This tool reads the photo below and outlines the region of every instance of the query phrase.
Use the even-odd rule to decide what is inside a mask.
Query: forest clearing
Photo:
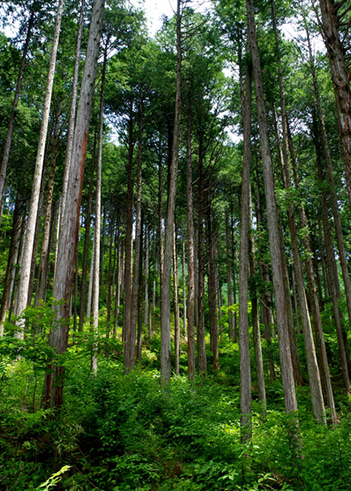
[[[4,0],[0,6],[0,307],[0,491],[46,491],[51,489],[77,491],[246,491],[269,490],[310,491],[351,491],[351,294],[350,271],[351,243],[351,7],[346,0],[175,0],[169,3],[173,11],[151,35],[148,29],[159,7],[127,0]]]

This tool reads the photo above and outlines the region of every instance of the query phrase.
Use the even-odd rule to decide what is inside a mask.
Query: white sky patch
[[[146,15],[148,29],[151,36],[154,37],[156,32],[162,27],[163,19],[164,15],[170,18],[176,13],[177,7],[177,0],[131,0],[131,3],[136,7],[143,9]],[[210,0],[194,0],[189,2],[189,6],[197,12],[205,12],[212,8],[212,4]]]

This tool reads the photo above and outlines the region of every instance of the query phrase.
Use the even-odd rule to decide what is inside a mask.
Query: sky
[[[162,15],[166,15],[168,17],[172,17],[176,9],[176,0],[132,0],[133,5],[137,7],[145,9],[148,24],[149,34],[154,35],[157,30],[161,28],[162,24]]]
[[[130,0],[134,6],[143,8],[145,10],[147,19],[149,32],[152,37],[162,26],[162,15],[166,15],[169,18],[173,16],[176,11],[177,5],[177,0]],[[210,0],[195,0],[191,2],[192,8],[196,11],[200,12],[211,6]]]

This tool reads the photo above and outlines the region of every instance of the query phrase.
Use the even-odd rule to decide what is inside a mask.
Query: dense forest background
[[[152,38],[147,32],[145,12],[125,0],[16,0],[1,2],[0,63],[0,299],[0,488],[6,491],[64,489],[73,491],[264,490],[349,491],[351,487],[350,334],[351,312],[350,260],[351,240],[351,7],[346,0],[249,0],[177,1],[177,10]]]

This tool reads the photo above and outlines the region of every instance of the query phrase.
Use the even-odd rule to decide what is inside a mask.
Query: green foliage
[[[268,409],[265,419],[260,414],[260,406],[253,402],[253,439],[247,444],[240,442],[240,414],[237,369],[239,362],[238,344],[224,341],[220,344],[222,374],[190,382],[184,377],[174,377],[167,387],[160,386],[158,371],[137,369],[126,377],[119,357],[99,355],[99,368],[96,377],[90,370],[89,338],[83,333],[80,338],[76,336],[66,356],[65,402],[59,419],[53,417],[52,411],[35,409],[25,404],[28,395],[34,387],[26,387],[26,380],[33,375],[33,361],[29,351],[22,350],[22,360],[11,361],[8,354],[3,357],[9,361],[2,363],[3,400],[8,400],[12,392],[12,402],[1,405],[0,420],[1,474],[1,486],[10,491],[51,489],[55,485],[58,489],[77,490],[134,490],[147,491],[190,490],[247,491],[281,489],[298,491],[307,489],[337,491],[346,491],[351,477],[351,421],[348,407],[344,406],[340,424],[334,428],[319,427],[310,416],[309,401],[304,390],[299,393],[299,417],[303,459],[298,458],[299,453],[290,438],[291,419],[284,414],[283,393],[280,380],[268,385]],[[117,341],[105,345],[104,349],[120,348]]]

